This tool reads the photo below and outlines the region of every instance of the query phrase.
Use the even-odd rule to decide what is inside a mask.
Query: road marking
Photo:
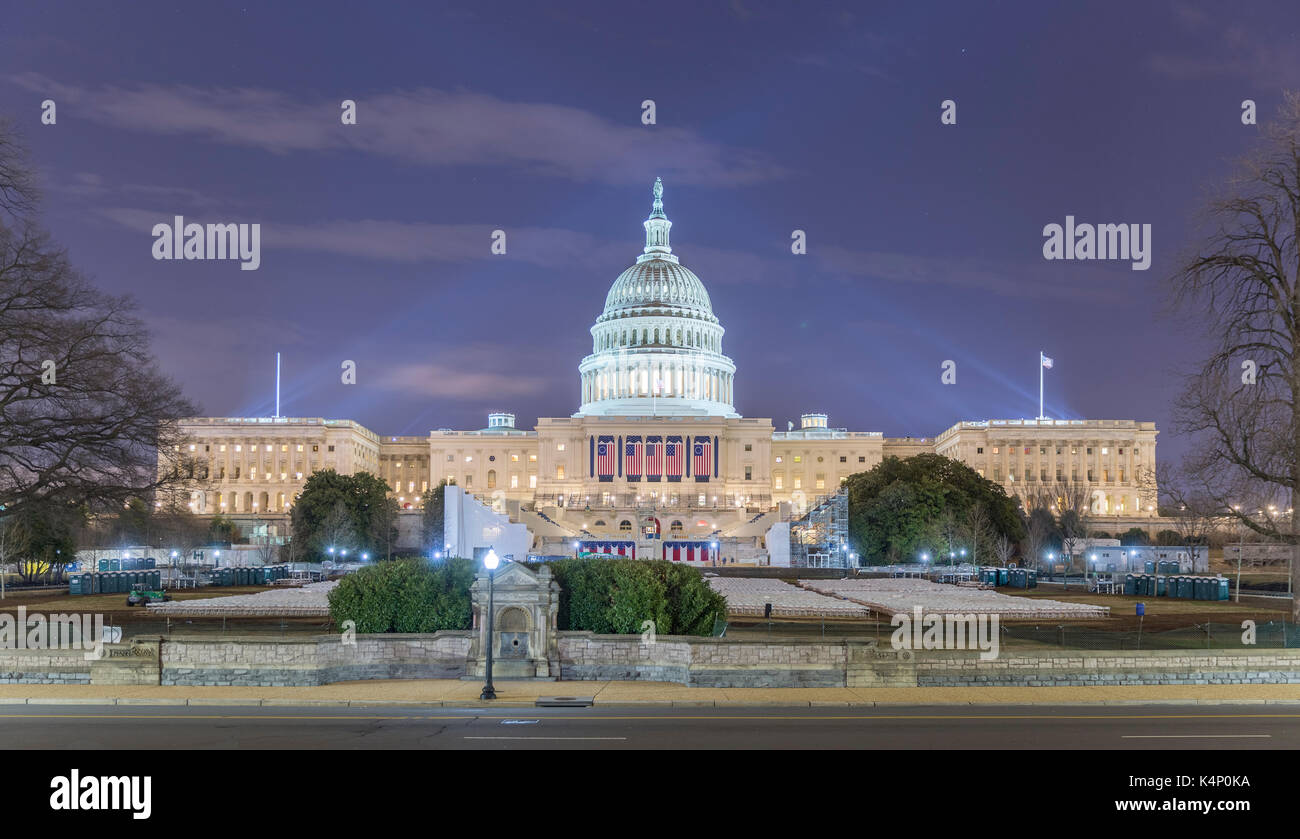
[[[1265,734],[1246,734],[1242,735],[1122,735],[1121,739],[1235,739],[1258,738],[1271,738],[1273,735]]]
[[[904,721],[908,719],[966,719],[973,722],[982,719],[1040,719],[1047,722],[1056,719],[1297,719],[1300,714],[1010,714],[841,714],[833,715],[811,714],[666,714],[656,715],[623,715],[619,714],[597,715],[582,714],[546,716],[546,722],[631,721],[653,721],[657,719],[766,719],[770,721],[871,721],[878,718],[887,721]],[[496,714],[417,714],[395,715],[359,714],[0,714],[0,719],[416,719],[435,719],[516,719]]]
[[[538,724],[540,721],[536,719],[506,719],[501,721],[501,725],[523,725]]]
[[[507,740],[552,741],[556,740],[571,741],[624,741],[629,738],[623,737],[554,737],[538,736],[534,737],[516,736],[466,736],[462,739],[473,740]]]

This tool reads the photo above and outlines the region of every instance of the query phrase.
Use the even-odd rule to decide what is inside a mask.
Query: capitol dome
[[[723,328],[713,313],[709,295],[700,279],[673,254],[669,242],[670,223],[663,211],[662,182],[656,178],[652,211],[644,223],[647,244],[635,263],[619,275],[607,294],[604,309],[591,329],[594,350],[580,365],[582,405],[576,415],[678,415],[737,416],[731,400],[735,366],[722,352]]]

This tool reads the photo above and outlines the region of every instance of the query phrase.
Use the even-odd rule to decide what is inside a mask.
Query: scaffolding
[[[850,558],[850,550],[848,544],[848,499],[846,489],[832,495],[823,497],[803,517],[790,521],[790,567],[813,568],[848,568],[857,565]]]

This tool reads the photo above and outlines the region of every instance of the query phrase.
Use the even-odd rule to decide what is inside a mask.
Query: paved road
[[[0,711],[0,742],[10,749],[257,749],[348,748],[371,749],[684,749],[805,748],[828,749],[1300,749],[1300,709],[1224,705],[1208,707],[1148,706],[1108,707],[1005,707],[994,709],[939,707],[875,708],[782,708],[381,709],[193,707],[29,706]]]

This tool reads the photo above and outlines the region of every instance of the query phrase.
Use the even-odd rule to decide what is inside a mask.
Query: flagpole
[[[1044,384],[1044,373],[1043,354],[1040,349],[1040,360],[1038,365],[1040,374],[1040,408],[1038,418],[1040,420],[1044,418],[1043,407],[1044,400],[1043,396]]]

